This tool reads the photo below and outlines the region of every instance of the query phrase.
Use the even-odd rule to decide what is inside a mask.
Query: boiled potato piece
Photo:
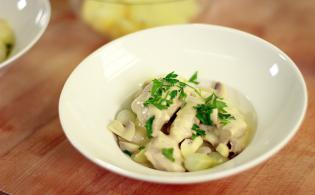
[[[210,155],[199,153],[194,153],[190,155],[185,159],[184,164],[185,168],[189,171],[195,171],[207,169],[218,165],[226,161],[227,159],[223,157],[219,154],[217,152],[213,152],[209,154]]]
[[[188,155],[184,162],[184,164],[185,168],[189,171],[195,171],[207,169],[212,167],[216,165],[217,165],[217,161],[214,159],[210,157],[206,154],[198,153],[195,153]]]
[[[85,0],[82,7],[81,14],[82,18],[97,31],[114,38],[142,29],[162,25],[181,23],[186,23],[192,20],[198,13],[200,9],[196,0],[177,1],[164,3],[148,3],[148,0],[132,0],[120,1],[109,3],[98,1]],[[129,4],[122,4],[124,3],[131,3]]]
[[[215,162],[216,160],[217,165],[221,164],[222,163],[227,161],[228,159],[229,158],[224,157],[217,152],[211,152],[209,155],[209,157],[213,159]]]
[[[0,41],[0,62],[4,61],[6,58],[7,53],[7,49],[4,43]]]
[[[120,121],[116,120],[114,120],[108,125],[108,129],[110,130],[117,135],[129,141],[133,141],[132,140],[135,134],[135,126],[132,122],[128,122],[128,125],[127,123],[126,128]]]
[[[152,167],[151,163],[149,162],[144,153],[145,153],[145,149],[142,150],[137,153],[133,155],[132,154],[132,159],[136,162],[137,162],[143,165],[148,167]]]
[[[129,120],[130,121],[134,123],[136,122],[136,115],[131,111],[127,109],[124,109],[122,110],[117,114],[116,119],[117,120],[121,122],[122,124],[126,124]]]
[[[181,152],[181,153],[183,156],[185,158],[191,154],[196,152],[199,149],[203,142],[202,138],[199,136],[194,139],[195,140],[189,139],[185,139],[181,144],[181,148],[180,146]]]
[[[116,31],[114,27],[117,23],[117,21],[124,19],[125,11],[126,8],[120,4],[110,3],[106,3],[101,1],[97,1],[85,0],[82,6],[81,15],[84,21],[85,21],[90,25],[97,31],[103,33],[111,35],[109,36],[114,36]]]
[[[184,1],[180,1],[164,3],[147,5],[137,6],[129,6],[130,12],[129,19],[139,24],[141,24],[145,27],[151,27],[161,25],[173,24],[178,23],[185,23],[190,21],[197,14],[199,10],[198,3],[194,0],[186,0]],[[145,2],[148,0],[144,0],[141,2]]]
[[[7,22],[2,19],[0,19],[0,42],[2,42],[6,45],[13,45],[14,43],[14,34],[11,28]]]
[[[216,151],[219,153],[224,157],[228,157],[229,153],[229,149],[225,144],[221,143],[216,147]]]
[[[195,152],[199,153],[210,154],[212,151],[210,147],[206,146],[202,146]]]

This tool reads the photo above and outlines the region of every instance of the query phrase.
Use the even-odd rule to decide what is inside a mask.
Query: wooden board
[[[252,169],[237,175],[216,181],[191,185],[164,185],[148,183],[125,178],[105,170],[91,163],[75,150],[66,139],[61,128],[58,117],[58,100],[63,84],[70,73],[82,59],[97,48],[106,43],[106,39],[94,33],[81,22],[73,13],[66,1],[53,0],[52,5],[52,18],[47,30],[35,47],[10,67],[0,70],[0,191],[11,194],[184,194],[315,194],[315,133],[314,129],[315,115],[315,0],[302,0],[298,1],[290,0],[236,0],[232,1],[226,0],[214,1],[209,13],[204,17],[204,22],[234,27],[257,35],[275,44],[289,54],[297,64],[305,77],[309,93],[309,100],[308,111],[300,129],[292,141],[282,150],[268,161]]]

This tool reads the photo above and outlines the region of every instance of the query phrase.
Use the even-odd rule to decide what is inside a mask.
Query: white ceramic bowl
[[[236,30],[219,26],[192,24],[190,25],[179,25],[155,28],[135,33],[116,40],[98,49],[84,60],[73,72],[67,81],[61,94],[59,108],[61,122],[66,135],[75,148],[92,161],[102,167],[125,176],[146,181],[162,183],[192,183],[213,180],[241,172],[258,164],[270,157],[282,148],[293,136],[297,132],[306,111],[307,99],[307,91],[302,75],[291,59],[279,49],[267,42],[255,36]],[[111,132],[106,127],[109,121],[113,119],[123,102],[139,87],[140,83],[154,76],[167,73],[173,70],[187,77],[197,69],[201,78],[221,81],[236,89],[248,98],[256,110],[258,121],[256,132],[251,143],[242,153],[235,158],[215,168],[197,172],[176,173],[160,171],[147,168],[133,161],[120,151]]]
[[[51,10],[50,9],[50,4],[48,0],[0,0],[0,17],[9,23],[13,30],[15,35],[15,42],[16,42],[10,55],[6,60],[0,63],[0,68],[5,66],[9,64],[21,56],[31,48],[38,40],[41,36],[45,30],[49,22]]]

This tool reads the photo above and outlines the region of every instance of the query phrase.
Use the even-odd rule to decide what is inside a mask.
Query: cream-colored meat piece
[[[161,110],[152,105],[144,106],[143,104],[146,100],[150,98],[151,94],[151,91],[152,83],[150,83],[146,86],[145,86],[142,92],[132,103],[131,106],[133,112],[137,115],[138,119],[143,126],[144,126],[146,122],[150,117],[155,116],[152,126],[153,131],[152,134],[153,137],[156,137],[159,131],[160,131],[164,124],[168,122],[172,116],[178,109],[182,104],[182,102],[176,98],[173,100],[173,104],[168,107],[167,109]]]
[[[183,139],[188,138],[192,136],[192,127],[194,123],[195,119],[196,112],[194,108],[193,107],[197,104],[193,102],[187,102],[186,105],[177,112],[177,115],[172,125],[171,126],[170,133],[170,137],[176,141],[178,143],[182,141]]]
[[[244,136],[248,135],[247,134],[248,128],[247,124],[244,119],[243,115],[236,109],[232,106],[230,104],[227,110],[228,112],[232,114],[235,118],[235,119],[230,121],[229,123],[225,125],[220,127],[220,142],[225,144],[230,141],[231,147],[230,151],[236,153],[238,153],[242,151],[245,147],[246,146]]]
[[[175,172],[184,172],[185,170],[182,164],[183,164],[183,159],[177,142],[168,136],[161,132],[158,132],[158,135],[147,145],[145,155],[147,158],[152,164],[156,169],[161,170]],[[173,154],[174,162],[170,160],[163,155],[162,150],[162,149],[166,148],[173,148]]]

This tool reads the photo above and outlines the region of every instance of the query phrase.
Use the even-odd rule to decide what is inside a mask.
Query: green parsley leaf
[[[205,136],[206,134],[206,132],[204,130],[200,129],[200,128],[197,124],[193,124],[192,129],[194,132],[193,136],[192,134],[192,139],[194,139],[198,136]]]
[[[188,86],[187,85],[187,84],[178,80],[177,77],[178,75],[173,71],[165,76],[164,78],[160,79],[156,79],[152,80],[151,95],[144,103],[144,106],[152,105],[161,110],[166,109],[171,105],[173,104],[173,100],[178,96],[179,100],[184,100],[187,95],[184,91],[184,87]]]
[[[175,149],[171,148],[163,148],[162,150],[162,154],[168,159],[173,162],[175,161],[174,157],[173,156],[173,150]]]
[[[225,125],[229,123],[231,119],[232,120],[235,120],[235,117],[228,113],[220,113],[219,111],[218,115],[219,121],[220,119],[221,124]]]
[[[197,136],[198,138],[197,134],[192,134],[192,135],[191,139],[194,140]]]
[[[220,111],[225,112],[227,112],[223,109],[228,106],[227,105],[225,102],[218,100],[216,100],[214,104],[214,106]]]
[[[174,91],[171,91],[169,95],[171,99],[174,99],[177,95],[177,90],[172,90]]]
[[[196,84],[200,84],[199,83],[197,80],[198,75],[198,71],[197,71],[190,77],[189,82]]]
[[[150,117],[148,120],[147,120],[145,125],[147,136],[150,140],[152,137],[152,131],[153,133],[152,125],[155,118],[155,116]]]
[[[127,150],[123,150],[123,152],[127,155],[131,157],[132,155],[132,153],[131,152]]]
[[[166,75],[165,78],[166,79],[173,79],[177,77],[178,75],[174,72],[176,71],[172,71],[172,72]]]
[[[202,104],[200,104],[194,107],[196,110],[196,117],[200,120],[202,124],[209,125],[213,125],[213,121],[211,119],[211,114],[214,108],[210,105]]]
[[[227,113],[225,109],[227,106],[227,105],[223,100],[223,98],[219,97],[214,93],[212,93],[209,97],[205,98],[205,104],[200,104],[194,107],[196,110],[196,116],[201,122],[202,123],[206,125],[213,125],[213,123],[211,119],[211,114],[213,109],[217,109],[218,111],[218,117],[220,121],[220,123],[224,125],[228,124],[231,120],[236,119],[231,114]]]
[[[186,99],[187,95],[184,91],[185,90],[180,90],[179,99],[183,101]]]
[[[140,151],[146,148],[144,147],[146,146],[141,146],[137,149]]]
[[[151,90],[151,95],[155,95],[161,87],[163,83],[159,80],[155,79],[151,82],[153,83]]]

